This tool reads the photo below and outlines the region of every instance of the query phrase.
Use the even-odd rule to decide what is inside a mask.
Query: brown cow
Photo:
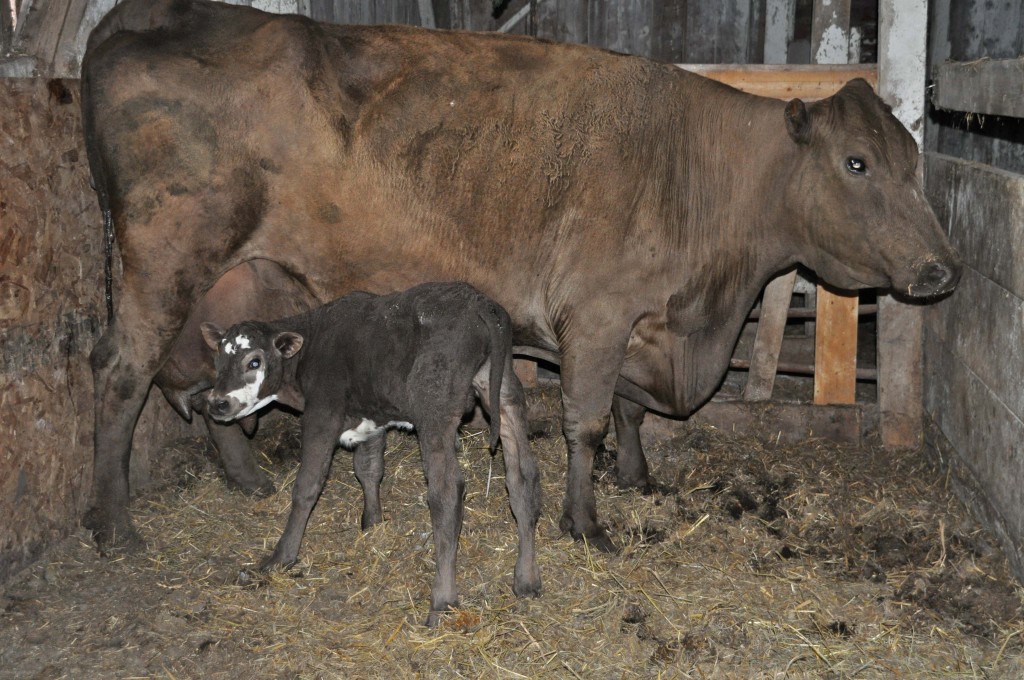
[[[113,533],[137,540],[129,518],[126,470],[131,432],[148,387],[197,296],[226,270],[255,257],[273,260],[323,302],[355,288],[383,294],[425,281],[467,280],[509,310],[520,349],[559,361],[569,466],[561,528],[607,549],[612,545],[597,521],[592,479],[593,453],[606,431],[615,394],[625,439],[620,446],[621,482],[646,484],[646,471],[635,430],[646,408],[685,417],[709,397],[723,374],[746,313],[770,276],[800,262],[837,287],[888,287],[915,297],[941,294],[954,288],[961,268],[926,201],[915,172],[920,158],[912,138],[865,82],[854,80],[833,97],[808,105],[756,97],[668,65],[591,48],[506,35],[435,31],[399,26],[333,26],[200,0],[127,0],[114,8],[91,35],[83,66],[83,112],[90,162],[103,209],[110,212],[124,265],[117,314],[91,355],[97,397],[95,502],[84,520],[102,542]]]

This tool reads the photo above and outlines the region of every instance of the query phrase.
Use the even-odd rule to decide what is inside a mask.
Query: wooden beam
[[[815,365],[814,404],[853,404],[856,397],[856,368],[858,296],[838,294],[819,287],[817,299],[817,330],[815,336]]]
[[[796,274],[795,270],[771,280],[766,287],[762,298],[761,311],[751,355],[749,372],[744,390],[744,399],[751,401],[765,401],[771,398],[787,317],[787,313],[792,297]]]
[[[992,115],[1008,116],[1024,118],[1024,57],[1013,59],[991,60],[987,59],[971,62],[950,62],[939,65],[936,69],[936,84],[932,94],[932,101],[938,108]]]
[[[641,428],[641,438],[647,443],[673,436],[690,427],[690,423],[712,425],[724,431],[754,436],[762,441],[789,445],[813,438],[819,438],[842,443],[861,444],[865,433],[873,428],[876,421],[876,409],[870,404],[819,406],[802,403],[772,402],[751,402],[732,400],[711,400],[685,421],[670,419],[649,412]]]
[[[882,443],[889,447],[920,447],[923,440],[923,382],[922,306],[899,303],[889,295],[879,296],[878,333],[879,406],[879,426]],[[894,115],[907,127],[920,148],[923,140],[925,81],[926,32],[928,20],[927,0],[880,0],[879,8],[879,95],[893,106]]]
[[[856,388],[856,342],[858,311],[858,296],[831,290],[818,285],[816,293],[816,308],[814,404],[851,404],[855,402]],[[850,0],[814,0],[812,16],[811,49],[812,61],[818,64],[845,64],[849,61]]]
[[[679,68],[705,76],[752,94],[786,100],[800,98],[808,101],[831,96],[850,80],[857,78],[863,78],[876,88],[878,79],[876,66],[870,64],[860,65],[748,65],[676,64]]]

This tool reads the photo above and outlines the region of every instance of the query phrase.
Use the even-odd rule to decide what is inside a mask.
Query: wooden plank
[[[860,65],[751,65],[677,64],[680,68],[697,73],[753,94],[781,99],[800,98],[809,101],[830,96],[836,92],[847,82],[855,78],[863,78],[876,88],[878,80],[878,69],[872,64]]]
[[[926,193],[952,243],[966,263],[1018,297],[1024,297],[1024,252],[1024,176],[986,165],[937,154],[926,154]]]
[[[765,64],[785,64],[788,59],[788,49],[794,33],[796,0],[767,0],[766,19],[764,34],[764,42],[763,59]]]
[[[659,61],[670,63],[683,61],[686,26],[686,12],[687,4],[686,0],[665,0],[661,2],[653,2],[653,9],[650,58]]]
[[[849,58],[850,15],[851,0],[814,0],[812,12],[811,45],[811,62],[818,64],[848,64]]]
[[[878,333],[879,401],[880,434],[883,444],[889,447],[917,447],[921,445],[923,428],[922,393],[922,306],[899,303],[887,294],[879,297]],[[923,140],[925,81],[926,29],[928,21],[927,0],[881,0],[879,4],[879,95],[892,106],[894,114],[909,130],[920,148]]]
[[[935,338],[928,338],[928,377],[925,400],[936,423],[984,490],[992,505],[1003,514],[1010,532],[1019,543],[1024,535],[1024,484],[1019,483],[1024,477],[1024,422],[1015,416],[989,387]]]
[[[858,297],[818,285],[816,292],[816,308],[814,404],[853,404],[856,397],[856,343],[858,312]],[[849,54],[850,0],[814,0],[812,12],[811,48],[812,62],[819,64],[847,64]]]
[[[935,87],[932,93],[932,101],[937,108],[991,115],[1010,116],[1020,118],[1024,117],[1024,57],[1014,59],[982,60],[970,62],[950,62],[941,64],[936,68]]]
[[[59,41],[72,0],[35,0],[27,5],[27,11],[22,11],[21,24],[15,37],[15,52],[35,57],[42,72],[46,74],[51,73]]]
[[[676,435],[690,427],[690,423],[712,425],[725,431],[749,435],[766,442],[790,445],[814,438],[820,438],[841,443],[859,444],[876,421],[874,406],[867,404],[820,406],[799,403],[769,402],[751,402],[732,400],[712,400],[685,421],[664,418],[652,412],[647,415],[641,428],[643,442],[648,443]]]
[[[927,334],[938,340],[1001,400],[1015,416],[1024,419],[1024,382],[1021,378],[1024,373],[1024,300],[1008,292],[970,267],[965,267],[957,291],[946,299],[929,306],[923,318]]]
[[[858,301],[857,294],[848,295],[835,292],[819,287],[817,299],[817,331],[815,337],[815,365],[814,404],[853,404],[856,397],[856,364]]]
[[[614,3],[602,2],[589,3],[588,42],[589,44],[624,53],[646,56],[651,53],[651,31],[652,9],[648,0],[620,0]]]
[[[763,401],[771,398],[786,322],[796,276],[795,270],[771,280],[763,291],[761,311],[751,355],[749,372],[743,395],[747,401]]]

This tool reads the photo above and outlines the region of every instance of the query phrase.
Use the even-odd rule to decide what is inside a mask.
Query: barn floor
[[[942,474],[920,454],[892,454],[871,446],[859,449],[812,441],[796,447],[773,447],[697,426],[648,450],[657,479],[672,489],[649,496],[616,490],[607,464],[599,469],[598,508],[623,551],[615,555],[594,554],[559,533],[557,525],[563,489],[565,455],[551,390],[532,393],[534,449],[541,461],[545,498],[539,533],[539,557],[544,579],[543,598],[519,602],[510,594],[516,535],[504,493],[500,455],[494,462],[490,494],[484,436],[464,437],[461,457],[467,479],[466,518],[458,561],[462,606],[435,631],[424,628],[433,563],[423,479],[414,437],[392,433],[382,498],[387,522],[364,535],[358,529],[361,498],[349,456],[340,450],[323,498],[313,515],[297,568],[265,577],[252,571],[283,529],[295,467],[297,427],[290,417],[266,423],[256,441],[281,490],[267,499],[251,499],[226,489],[203,440],[171,446],[164,460],[174,484],[136,500],[133,516],[151,545],[143,554],[99,556],[82,530],[0,589],[0,678],[369,678],[374,677],[757,678],[1024,677],[1023,598],[992,538],[974,525],[948,491]]]

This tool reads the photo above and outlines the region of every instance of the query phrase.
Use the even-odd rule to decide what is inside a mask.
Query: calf
[[[153,381],[177,412],[191,422],[192,409],[200,413],[221,459],[228,485],[249,494],[264,495],[274,492],[274,485],[252,457],[247,436],[256,428],[255,414],[237,424],[222,424],[212,419],[207,411],[206,391],[212,387],[216,375],[213,359],[206,347],[199,324],[207,320],[224,327],[248,319],[268,320],[301,313],[315,306],[316,301],[294,278],[272,261],[260,259],[242,263],[222,275],[213,286],[193,307],[182,330],[173,344],[170,355]]]
[[[541,582],[533,548],[540,501],[538,468],[527,443],[523,388],[512,371],[512,325],[506,310],[466,283],[424,284],[391,296],[353,293],[301,315],[268,323],[244,322],[224,331],[211,322],[201,325],[206,342],[216,353],[217,378],[206,407],[213,418],[223,421],[245,418],[274,400],[303,412],[302,452],[287,525],[271,556],[264,561],[262,569],[295,563],[309,514],[322,489],[336,444],[355,448],[354,468],[364,492],[363,529],[381,521],[379,487],[383,472],[384,431],[390,427],[413,427],[418,435],[428,488],[427,497],[433,531],[437,565],[427,626],[436,626],[439,613],[456,604],[455,560],[462,523],[464,480],[455,455],[456,430],[477,397],[491,418],[490,448],[493,454],[500,436],[506,468],[506,483],[518,529],[519,547],[513,589],[517,596],[539,595]]]

